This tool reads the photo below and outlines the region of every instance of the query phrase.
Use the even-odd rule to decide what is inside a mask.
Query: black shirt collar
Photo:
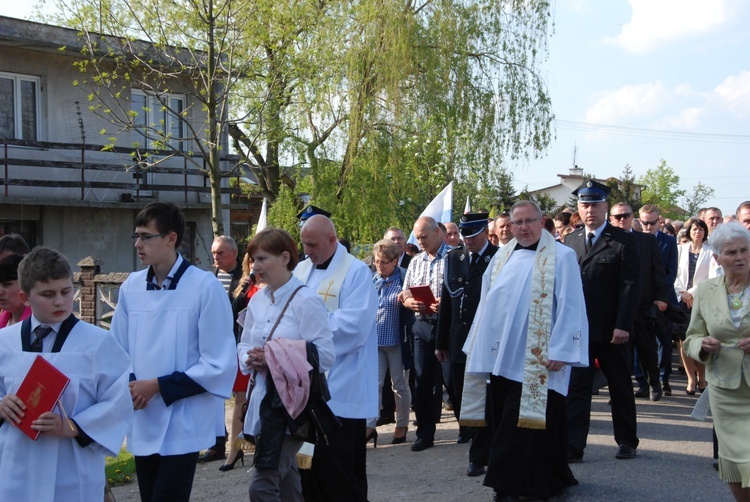
[[[528,246],[524,246],[519,243],[521,242],[517,242],[516,247],[515,245],[514,251],[516,250],[520,250],[520,249],[536,251],[538,246],[539,241],[536,242]]]
[[[335,255],[335,252],[329,259],[322,263],[318,265],[316,265],[316,269],[326,270],[330,264]]]

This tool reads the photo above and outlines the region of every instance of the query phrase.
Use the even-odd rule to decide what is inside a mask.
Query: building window
[[[0,72],[0,139],[19,139],[33,141],[37,141],[39,137],[40,97],[40,77]]]
[[[159,144],[163,142],[179,151],[185,151],[185,124],[182,116],[186,106],[186,96],[176,94],[163,94],[158,97],[147,94],[139,90],[133,90],[131,94],[131,109],[134,115],[134,126],[141,132],[136,132],[136,143],[150,149],[165,149],[166,145]]]

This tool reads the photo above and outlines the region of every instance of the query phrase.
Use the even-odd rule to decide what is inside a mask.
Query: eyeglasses
[[[651,221],[641,220],[640,222],[642,226],[653,226],[659,223],[659,219],[658,218],[655,220]]]
[[[611,217],[619,221],[619,220],[626,219],[630,218],[633,214],[634,213],[623,213],[621,214],[612,214]]]
[[[397,260],[397,258],[394,259],[386,261],[380,260],[374,260],[373,263],[376,266],[382,266],[387,265]]]
[[[135,233],[131,235],[131,237],[134,243],[139,239],[144,243],[154,238],[167,236],[167,233],[154,234],[142,233]]]
[[[514,226],[520,227],[524,225],[530,225],[540,220],[542,218],[536,217],[538,218],[530,218],[523,220],[519,220],[511,221],[511,224]]]

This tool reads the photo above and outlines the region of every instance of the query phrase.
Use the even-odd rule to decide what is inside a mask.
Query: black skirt
[[[518,497],[522,496],[546,499],[554,496],[567,487],[578,484],[567,463],[567,443],[566,398],[558,393],[548,389],[548,396],[545,429],[530,429],[517,427],[522,387],[521,383],[492,375],[491,379],[490,392],[493,433],[493,442],[484,485],[493,488],[497,494]]]

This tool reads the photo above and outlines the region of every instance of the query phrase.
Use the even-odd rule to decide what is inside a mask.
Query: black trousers
[[[638,356],[638,360],[641,370],[649,385],[652,389],[661,388],[659,369],[659,360],[657,340],[655,330],[644,317],[639,315],[634,324],[633,336],[631,337],[632,345]]]
[[[414,336],[414,357],[415,391],[413,398],[413,408],[418,423],[416,437],[429,442],[434,441],[437,420],[440,416],[442,403],[442,368],[435,355],[435,337],[436,327],[429,323],[417,320],[412,329]]]
[[[135,463],[140,495],[142,502],[189,502],[197,462],[198,452],[179,455],[165,455],[135,456]]]
[[[491,427],[468,427],[460,426],[461,435],[467,434],[471,437],[472,441],[469,452],[469,462],[483,465],[487,465],[489,457],[492,438],[492,431]],[[465,362],[450,362],[451,373],[450,388],[452,388],[453,397],[452,400],[454,415],[459,421],[461,409],[464,384],[465,366]],[[489,417],[491,413],[488,409],[485,416]],[[487,401],[489,404],[489,395]]]
[[[607,380],[611,401],[611,409],[615,441],[617,445],[627,445],[636,449],[639,442],[637,434],[636,409],[630,370],[632,365],[628,343],[615,345],[608,342],[589,342],[589,367],[582,368],[576,367],[572,368],[567,403],[568,429],[568,448],[571,454],[582,455],[586,445],[590,424],[592,387],[595,367],[594,360],[598,360],[601,369]]]
[[[333,434],[329,435],[329,445],[319,444],[315,446],[312,462],[312,469],[308,470],[300,469],[302,484],[303,498],[308,502],[340,501],[366,502],[368,487],[367,483],[365,442],[366,430],[366,419],[350,419],[338,417],[343,426]]]

